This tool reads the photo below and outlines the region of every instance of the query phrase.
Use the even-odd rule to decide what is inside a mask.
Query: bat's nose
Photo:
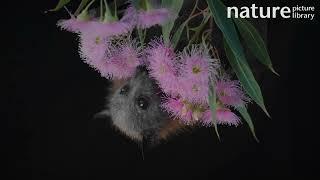
[[[148,130],[144,130],[142,133],[142,143],[144,148],[149,149],[153,147],[154,147],[159,144],[159,139],[158,135],[156,131],[152,129]]]

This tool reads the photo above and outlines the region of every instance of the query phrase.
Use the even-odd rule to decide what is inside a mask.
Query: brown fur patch
[[[184,129],[185,129],[186,126],[177,120],[171,119],[170,119],[168,124],[163,128],[160,130],[159,135],[159,136],[161,140],[165,140],[169,138],[172,135],[176,134],[180,131]]]

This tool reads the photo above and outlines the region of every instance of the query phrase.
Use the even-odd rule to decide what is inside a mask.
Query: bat
[[[167,139],[170,135],[175,134],[178,130],[183,129],[183,124],[176,120],[171,119],[169,114],[161,108],[161,100],[164,95],[154,80],[149,77],[147,69],[144,67],[138,67],[133,77],[127,80],[117,80],[113,81],[112,93],[108,100],[106,107],[100,114],[111,117],[111,122],[121,133],[138,142],[146,141],[150,145],[157,145],[162,140]]]

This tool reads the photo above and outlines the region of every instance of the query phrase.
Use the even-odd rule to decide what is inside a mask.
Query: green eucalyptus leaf
[[[215,22],[219,28],[222,32],[224,37],[234,54],[238,57],[244,57],[244,52],[237,32],[233,22],[232,19],[227,18],[226,8],[224,4],[219,0],[207,0],[208,5]],[[242,58],[243,61],[246,58]]]
[[[210,90],[209,88],[209,105],[211,113],[212,118],[212,122],[214,126],[215,130],[216,133],[219,140],[220,140],[220,136],[218,130],[216,116],[216,111],[217,107],[216,96],[214,81],[211,81],[211,82],[209,86]]]
[[[271,60],[269,55],[267,49],[266,45],[259,33],[252,24],[248,21],[244,19],[238,18],[234,18],[234,20],[243,39],[246,44],[255,57],[263,64],[267,66],[271,71],[277,75],[279,75],[273,68]]]
[[[174,49],[177,45],[180,39],[181,35],[183,31],[186,26],[187,22],[184,22],[184,24],[183,22],[175,32],[171,40],[171,42],[173,46]]]
[[[236,110],[240,113],[243,118],[247,123],[251,131],[254,138],[258,143],[259,141],[257,137],[256,138],[255,130],[252,120],[249,113],[248,112],[245,106],[240,106],[242,107],[237,107]]]
[[[259,86],[253,75],[253,74],[248,64],[245,59],[241,59],[246,57],[242,56],[237,56],[231,49],[231,48],[226,41],[226,39],[224,39],[224,46],[226,54],[230,64],[233,69],[246,92],[263,110],[266,114],[270,117],[270,116],[266,109],[261,91]]]
[[[71,0],[59,0],[59,1],[55,8],[53,9],[48,10],[51,11],[56,11],[60,10],[63,6],[67,5],[70,1]]]
[[[226,8],[224,4],[219,0],[207,0],[208,5],[216,24],[222,32],[224,37],[224,42],[227,56],[232,67],[240,81],[247,93],[263,110],[266,114],[270,117],[265,107],[264,102],[260,88],[254,77],[248,64],[239,37],[232,19],[227,18]]]
[[[162,6],[168,8],[172,11],[178,15],[179,12],[182,6],[184,1],[182,0],[162,0]],[[175,19],[173,19],[169,21],[169,22],[162,26],[162,30],[164,41],[164,42],[168,44],[170,40],[170,33],[174,25]]]

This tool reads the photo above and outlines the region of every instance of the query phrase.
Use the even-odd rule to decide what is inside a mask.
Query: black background
[[[3,113],[5,118],[2,122],[1,143],[7,169],[5,173],[6,179],[58,179],[62,177],[90,179],[136,178],[140,179],[161,177],[166,178],[201,179],[249,177],[285,177],[314,175],[319,166],[311,164],[315,161],[315,147],[317,143],[317,131],[311,129],[319,119],[314,116],[314,87],[317,82],[315,75],[315,61],[319,60],[317,34],[319,30],[317,21],[299,20],[270,20],[268,27],[268,47],[276,70],[281,74],[280,78],[266,70],[259,82],[263,91],[267,107],[272,117],[268,119],[258,107],[250,106],[260,143],[255,142],[245,124],[237,128],[221,128],[221,142],[217,140],[213,130],[208,128],[198,128],[175,137],[158,147],[146,151],[144,161],[137,145],[115,131],[104,119],[93,119],[93,115],[103,108],[106,89],[109,83],[81,61],[77,53],[77,37],[71,33],[59,31],[55,24],[58,19],[67,17],[65,12],[51,13],[46,14],[44,11],[54,6],[56,2],[45,2],[17,1],[3,5],[2,42],[4,46],[1,51],[5,81],[3,89],[7,90],[2,101],[6,104]],[[316,7],[316,1],[309,4]]]

